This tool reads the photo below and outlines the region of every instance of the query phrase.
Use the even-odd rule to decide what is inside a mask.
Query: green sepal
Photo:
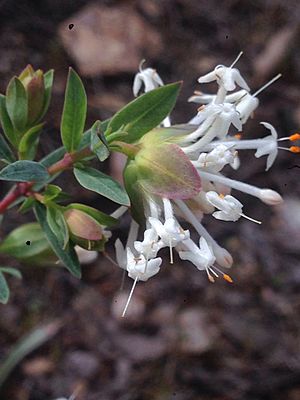
[[[53,82],[54,76],[54,71],[53,69],[48,71],[44,74],[44,84],[45,90],[44,95],[43,106],[40,114],[37,119],[37,122],[43,119],[48,110],[51,99]]]
[[[87,110],[87,98],[83,84],[77,73],[70,67],[69,71],[65,95],[65,98],[61,123],[61,135],[63,144],[68,152],[73,152],[77,150],[81,141],[85,123]]]
[[[6,95],[6,105],[7,111],[13,126],[17,131],[22,132],[25,128],[27,123],[28,113],[28,100],[26,91],[21,81],[17,77],[13,77],[9,83],[7,88]]]
[[[7,111],[6,104],[6,99],[4,95],[0,94],[0,119],[2,128],[4,133],[6,137],[13,146],[14,148],[18,148],[19,138],[18,132],[16,132],[13,126]]]

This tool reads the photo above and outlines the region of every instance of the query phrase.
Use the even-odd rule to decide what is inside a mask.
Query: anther
[[[289,149],[290,152],[295,153],[300,153],[300,146],[291,146]]]

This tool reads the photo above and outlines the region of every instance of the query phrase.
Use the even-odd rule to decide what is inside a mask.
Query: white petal
[[[139,91],[142,85],[142,80],[140,72],[139,74],[138,72],[135,76],[133,84],[133,93],[136,98],[137,96]]]

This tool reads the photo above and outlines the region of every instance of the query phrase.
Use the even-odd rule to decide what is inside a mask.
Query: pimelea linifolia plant
[[[226,177],[222,170],[228,165],[235,169],[239,168],[238,150],[255,150],[255,157],[266,156],[266,171],[274,164],[281,141],[299,141],[300,135],[296,134],[278,139],[276,129],[269,122],[260,122],[266,129],[266,136],[260,139],[241,139],[242,128],[259,104],[258,94],[281,76],[279,75],[253,94],[245,80],[234,66],[239,56],[231,66],[217,65],[214,70],[199,78],[198,83],[216,82],[218,89],[216,95],[196,92],[188,101],[202,104],[194,118],[183,124],[172,125],[169,116],[175,104],[181,82],[165,85],[156,71],[141,64],[132,86],[136,98],[108,120],[96,122],[85,131],[87,107],[86,93],[80,77],[70,67],[66,88],[61,123],[62,146],[38,161],[34,161],[51,96],[53,70],[44,73],[27,66],[20,76],[11,79],[5,95],[0,96],[0,118],[4,136],[0,135],[0,158],[3,167],[0,172],[0,180],[11,182],[11,187],[0,203],[0,215],[4,215],[7,210],[14,207],[21,213],[33,210],[36,221],[19,227],[11,232],[0,244],[0,253],[12,256],[25,263],[46,264],[51,260],[61,262],[76,278],[81,276],[80,258],[85,251],[93,259],[96,251],[106,256],[105,247],[111,235],[110,230],[128,210],[132,218],[125,247],[118,238],[115,243],[117,265],[126,271],[134,283],[124,308],[124,316],[137,282],[145,281],[159,273],[162,264],[173,263],[175,249],[180,259],[205,272],[211,283],[221,276],[231,284],[232,278],[224,271],[232,266],[233,260],[229,252],[215,241],[201,223],[206,214],[223,221],[238,221],[241,217],[256,223],[262,223],[244,212],[242,203],[230,193],[232,189],[252,195],[268,205],[276,205],[282,202],[281,196],[270,188],[260,188]],[[68,195],[53,182],[63,171],[72,170],[80,188],[96,192],[119,205],[111,215],[86,205],[77,203],[65,204]],[[96,168],[90,166],[91,159],[98,158],[101,164],[113,151],[127,155],[127,162],[124,168],[124,188],[116,181]],[[19,274],[14,268],[2,267],[0,274],[1,302],[8,302],[9,290],[3,273]],[[165,247],[169,248],[169,259],[163,261],[157,254]],[[198,233],[198,241],[192,241],[187,224]],[[283,149],[299,154],[300,147],[294,145]],[[138,96],[142,88],[145,93]]]

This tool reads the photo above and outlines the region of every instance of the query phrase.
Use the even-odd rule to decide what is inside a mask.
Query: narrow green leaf
[[[138,140],[146,133],[157,126],[166,117],[167,117],[174,107],[181,83],[173,83],[156,89],[146,93],[131,102],[113,116],[108,126],[112,133],[120,129],[122,125],[126,125],[124,130],[128,133],[123,140],[125,142],[132,143]]]
[[[62,191],[62,190],[59,186],[49,184],[51,185],[48,185],[43,194],[44,198],[44,199],[46,202],[51,201],[57,198]]]
[[[106,139],[101,130],[101,123],[100,121],[96,121],[92,127],[91,130],[91,143],[90,147],[92,151],[96,154],[98,158],[101,162],[108,158],[109,154],[110,154],[108,146]],[[99,138],[98,134],[99,136],[100,134],[100,140]]]
[[[3,273],[6,273],[11,275],[19,279],[22,279],[22,275],[20,271],[18,269],[10,267],[0,267],[0,271]]]
[[[38,118],[37,121],[39,121],[43,119],[48,110],[51,99],[52,90],[54,75],[54,71],[53,69],[48,71],[44,74],[44,81],[45,89],[43,107],[41,113]]]
[[[27,122],[28,112],[28,101],[26,91],[22,83],[17,77],[13,77],[9,83],[7,88],[6,97],[6,106],[8,114],[13,125],[16,130],[22,131],[25,127]]]
[[[25,160],[17,161],[7,166],[0,171],[0,180],[12,181],[17,182],[28,182],[26,181],[35,182],[45,182],[49,177],[47,170],[43,165],[37,162]]]
[[[23,135],[18,147],[19,157],[22,161],[22,159],[32,160],[35,158],[37,147],[39,135],[44,124],[42,123],[40,124],[35,126],[31,128]]]
[[[19,213],[24,214],[30,210],[33,206],[35,202],[35,199],[32,197],[27,197],[23,202],[19,208],[18,211]]]
[[[15,161],[15,158],[10,148],[2,135],[0,133],[0,161],[2,161],[9,164]]]
[[[7,112],[6,105],[6,99],[4,95],[0,94],[0,119],[2,128],[4,133],[6,137],[12,145],[16,148],[18,147],[19,138],[17,133],[14,128]]]
[[[126,192],[122,186],[117,182],[107,175],[93,168],[86,167],[84,168],[74,168],[74,174],[78,182],[85,188],[89,190],[93,191],[102,195],[117,203],[128,206],[130,205],[130,201],[128,196]]]
[[[72,203],[66,208],[69,209],[75,209],[80,210],[84,212],[93,218],[99,223],[104,226],[105,226],[109,227],[117,224],[118,220],[96,209],[86,205],[78,203]]]
[[[61,134],[63,143],[68,152],[72,152],[78,149],[82,136],[86,119],[87,105],[87,98],[83,84],[80,78],[74,70],[70,68],[67,82],[63,112],[61,124]]]
[[[46,208],[41,204],[37,203],[34,208],[35,213],[36,217],[42,228],[48,240],[50,245],[55,253],[65,266],[75,277],[80,278],[81,276],[81,270],[77,255],[74,249],[70,244],[69,248],[64,250],[56,237],[53,233],[47,221]]]
[[[52,338],[59,330],[63,326],[60,320],[55,320],[40,327],[36,327],[28,333],[17,342],[5,360],[1,363],[0,370],[0,387],[2,387],[4,383],[12,371],[26,356],[46,342]]]
[[[69,241],[69,231],[65,220],[62,212],[56,207],[49,204],[47,207],[46,216],[47,214],[47,222],[54,235],[55,235],[60,245],[63,249],[65,249]]]
[[[0,301],[2,304],[6,304],[8,302],[10,294],[10,291],[5,277],[1,271],[0,272]]]

